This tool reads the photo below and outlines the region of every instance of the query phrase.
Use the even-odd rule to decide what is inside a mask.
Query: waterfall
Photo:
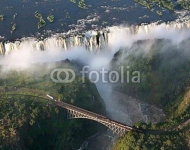
[[[90,51],[94,50],[103,49],[106,47],[107,39],[107,35],[106,31],[102,32],[103,31],[97,32],[93,31],[89,31],[81,35],[76,35],[67,37],[55,36],[49,37],[43,40],[39,40],[34,38],[25,38],[12,42],[6,41],[8,42],[0,42],[0,54],[2,55],[6,55],[13,51],[19,50],[25,44],[27,44],[27,48],[32,50],[35,51],[35,50],[42,51],[48,50],[52,48],[55,48],[67,51],[68,49],[73,47],[77,47],[81,46],[82,47],[86,47],[86,49]]]
[[[64,36],[60,34],[54,35],[50,37],[45,38],[44,40],[40,40],[36,38],[31,37],[16,40],[13,42],[6,41],[2,42],[0,42],[0,55],[6,55],[10,53],[12,51],[16,51],[24,47],[29,49],[33,51],[44,51],[49,50],[53,48],[55,48],[66,51],[67,50],[73,47],[84,47],[88,50],[90,51],[105,50],[107,46],[113,42],[113,40],[118,40],[118,36],[115,36],[115,39],[113,38],[115,34],[120,33],[124,34],[129,37],[126,38],[130,39],[132,38],[136,35],[140,35],[144,36],[145,39],[150,38],[150,33],[153,31],[156,32],[163,32],[178,31],[190,29],[190,21],[185,21],[187,22],[181,22],[159,23],[157,22],[149,24],[143,24],[134,26],[126,27],[117,26],[109,27],[105,29],[98,31],[88,31],[84,33],[77,35],[70,35]],[[157,36],[154,38],[166,38],[168,37],[163,34],[162,35],[163,37]],[[151,35],[151,39],[153,35],[154,36],[155,33]],[[190,34],[187,35],[190,36]]]

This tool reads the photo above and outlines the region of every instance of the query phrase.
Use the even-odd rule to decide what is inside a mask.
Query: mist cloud
[[[108,46],[106,50],[102,50],[90,52],[84,47],[79,46],[67,48],[69,49],[64,51],[54,37],[49,38],[45,40],[43,44],[45,45],[45,51],[38,50],[40,46],[39,44],[34,48],[37,40],[34,38],[27,38],[22,40],[19,46],[15,43],[9,44],[10,43],[5,44],[5,48],[9,49],[10,53],[6,55],[2,58],[0,58],[0,64],[8,66],[25,68],[29,67],[31,63],[44,62],[49,62],[62,60],[67,59],[74,60],[78,60],[84,64],[92,67],[92,69],[96,69],[103,67],[107,67],[113,56],[115,52],[116,52],[121,48],[126,47],[130,48],[133,44],[135,42],[139,40],[145,40],[152,39],[152,43],[154,43],[154,39],[167,39],[171,40],[174,44],[178,45],[184,40],[190,38],[190,29],[185,27],[179,28],[173,25],[168,25],[164,24],[157,25],[153,24],[134,27],[120,26],[107,28],[111,31],[108,35]],[[149,42],[148,45],[144,45],[147,49],[147,53],[151,48],[151,42]]]

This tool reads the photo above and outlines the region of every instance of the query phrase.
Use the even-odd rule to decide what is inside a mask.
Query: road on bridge
[[[142,130],[135,128],[134,128],[131,126],[118,122],[114,120],[112,120],[102,115],[86,110],[70,104],[63,102],[57,101],[56,99],[49,95],[47,95],[51,100],[55,101],[56,104],[61,107],[67,110],[71,117],[69,118],[84,118],[93,120],[98,122],[106,126],[112,130],[116,133],[120,135],[124,135],[124,133],[129,132],[127,131],[134,130],[140,132],[142,132]]]

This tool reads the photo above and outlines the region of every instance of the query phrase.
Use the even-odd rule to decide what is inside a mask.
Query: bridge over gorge
[[[119,135],[119,136],[123,136],[125,133],[131,130],[141,131],[139,129],[135,129],[132,127],[128,125],[123,124],[113,120],[109,119],[102,115],[100,115],[96,113],[80,108],[70,104],[64,102],[60,102],[53,98],[52,96],[48,95],[46,96],[53,100],[54,100],[57,105],[67,110],[67,116],[69,119],[76,118],[81,118],[90,119],[100,123],[106,126],[110,129],[115,133]]]

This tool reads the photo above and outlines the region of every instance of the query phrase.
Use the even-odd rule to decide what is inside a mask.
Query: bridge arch
[[[76,110],[71,109],[67,109],[67,118],[69,119],[78,118],[89,119],[100,123],[104,125],[114,132],[115,133],[119,135],[120,136],[122,136],[127,132],[133,129],[132,127],[126,125],[120,124],[117,122],[111,120],[103,116],[97,114],[97,116],[90,115],[82,112],[80,112]]]

